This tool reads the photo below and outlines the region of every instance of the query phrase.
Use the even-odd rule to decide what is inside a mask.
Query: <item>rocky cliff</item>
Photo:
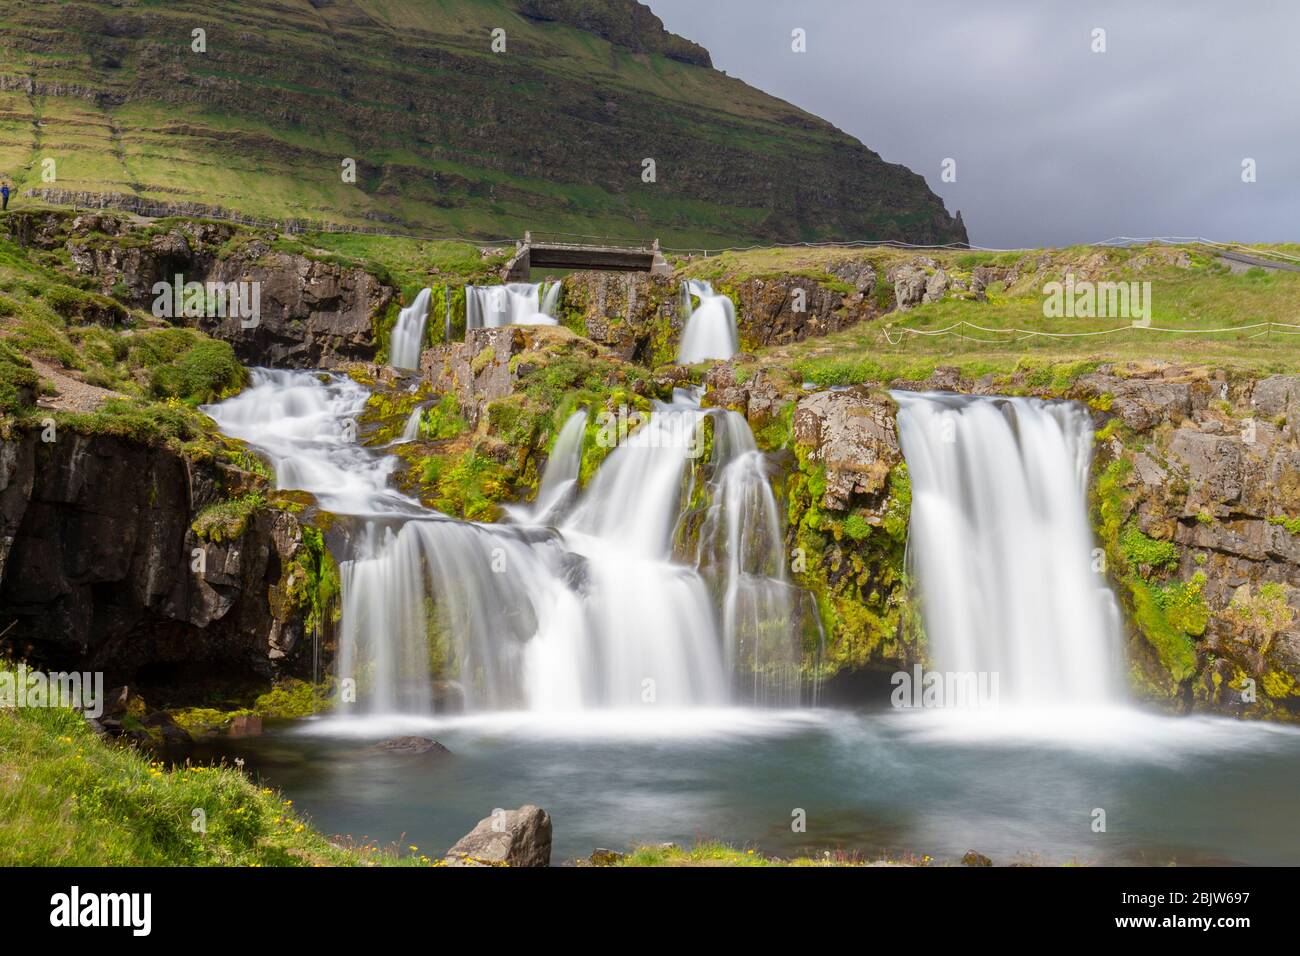
[[[291,507],[264,508],[265,478],[207,454],[108,434],[87,434],[58,428],[17,434],[0,443],[0,601],[6,624],[6,644],[30,660],[58,669],[104,670],[108,684],[166,685],[169,692],[220,678],[267,682],[281,675],[311,673],[310,636],[320,619],[312,614],[324,555],[317,539],[306,536]]]
[[[105,213],[74,215],[54,212],[10,215],[2,228],[23,247],[50,252],[71,273],[92,278],[102,292],[128,307],[151,312],[159,295],[156,284],[236,284],[256,292],[259,309],[256,324],[249,327],[242,316],[207,314],[191,317],[169,313],[167,321],[196,328],[213,337],[229,342],[244,364],[277,367],[325,367],[373,357],[377,349],[375,327],[396,302],[397,292],[367,270],[280,249],[282,241],[275,233],[255,233],[229,225],[198,220],[161,220],[144,223]]]

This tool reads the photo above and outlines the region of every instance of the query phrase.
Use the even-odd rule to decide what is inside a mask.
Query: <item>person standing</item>
[[[7,206],[10,195],[10,184],[6,181],[0,188],[0,198],[2,198],[2,205],[0,205],[0,209],[7,211]]]

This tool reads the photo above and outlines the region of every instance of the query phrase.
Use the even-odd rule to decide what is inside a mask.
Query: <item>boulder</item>
[[[818,392],[801,400],[796,407],[793,424],[795,441],[808,449],[808,460],[825,464],[827,475],[823,506],[838,510],[847,509],[852,495],[876,496],[886,488],[889,471],[902,460],[894,419],[894,407],[887,397],[861,386],[846,390]]]
[[[403,755],[423,755],[430,754],[436,756],[450,755],[450,751],[442,744],[434,740],[417,736],[401,736],[376,743],[371,749],[378,752]]]
[[[462,866],[505,865],[516,867],[549,867],[552,842],[552,825],[548,812],[532,805],[526,805],[516,810],[498,810],[478,823],[471,832],[463,837],[448,851],[446,858],[449,865]]]

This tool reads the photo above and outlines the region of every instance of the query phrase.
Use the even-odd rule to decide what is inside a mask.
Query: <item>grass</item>
[[[0,866],[320,866],[420,864],[427,858],[398,855],[396,850],[347,845],[327,839],[274,790],[257,786],[240,770],[229,767],[180,766],[170,769],[130,748],[99,740],[79,712],[56,708],[19,708],[0,711]]]
[[[783,858],[763,854],[752,848],[740,848],[724,842],[708,840],[697,843],[688,849],[672,844],[639,846],[617,860],[614,865],[625,867],[854,867],[885,864],[896,865],[925,865],[932,862],[930,857],[925,856],[896,861],[890,860],[871,861],[859,854],[840,851],[828,851],[821,857],[803,856]]]
[[[937,366],[954,366],[973,379],[988,374],[1006,376],[1025,368],[1044,374],[1081,374],[1102,361],[1148,362],[1153,359],[1223,366],[1253,374],[1294,372],[1300,336],[1248,327],[1267,322],[1300,325],[1300,272],[1232,273],[1207,246],[1142,246],[1122,249],[1091,247],[1007,253],[821,249],[761,249],[678,262],[685,275],[711,279],[716,286],[733,287],[749,278],[801,274],[830,287],[829,270],[854,258],[871,264],[877,276],[877,291],[889,289],[885,276],[891,268],[921,256],[930,257],[952,277],[969,277],[971,269],[983,265],[1017,270],[1015,282],[989,284],[986,303],[951,292],[944,300],[881,316],[824,337],[757,351],[758,364],[788,366],[804,379],[822,387],[899,379],[925,379]],[[1136,329],[1124,318],[1050,318],[1044,315],[1044,285],[1067,274],[1111,281],[1150,281],[1152,327],[1178,330],[1170,332]],[[1102,336],[1017,338],[1027,332],[1088,333],[1117,328],[1123,330]],[[933,333],[964,321],[994,332],[962,328],[962,335],[913,335],[903,330]],[[887,296],[882,309],[894,307]]]

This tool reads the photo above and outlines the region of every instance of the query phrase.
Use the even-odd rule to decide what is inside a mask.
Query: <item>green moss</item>
[[[1154,539],[1142,532],[1135,525],[1129,524],[1124,530],[1120,538],[1120,544],[1126,561],[1130,567],[1137,568],[1145,567],[1155,569],[1162,569],[1176,567],[1179,560],[1178,547],[1171,542]]]
[[[1259,631],[1271,635],[1289,627],[1296,616],[1288,601],[1289,586],[1276,582],[1262,583],[1250,596],[1235,597],[1223,615],[1224,619],[1239,628]]]
[[[1283,515],[1278,516],[1271,516],[1267,518],[1269,524],[1282,527],[1293,535],[1300,535],[1300,517],[1290,517]]]
[[[1204,634],[1209,620],[1209,610],[1203,595],[1204,586],[1207,580],[1203,572],[1199,571],[1187,582],[1176,581],[1162,586],[1153,591],[1156,602],[1169,624],[1176,629],[1192,637],[1198,637]]]
[[[425,410],[420,421],[420,436],[426,440],[437,441],[456,438],[468,429],[468,425],[460,413],[459,405],[454,395],[448,394],[442,397],[437,404]]]
[[[301,528],[302,543],[288,571],[288,597],[297,606],[306,610],[304,626],[308,633],[316,632],[326,621],[337,621],[341,613],[339,602],[341,586],[337,564],[325,543],[322,530],[304,524]]]
[[[479,351],[471,361],[470,365],[472,373],[476,376],[480,374],[485,368],[495,360],[495,350],[491,345]]]
[[[498,503],[511,495],[511,489],[501,464],[472,450],[457,458],[451,459],[434,456],[424,459],[422,479],[426,486],[426,498],[437,510],[473,521],[495,521],[499,515]]]
[[[243,387],[247,380],[247,372],[237,359],[232,348],[227,342],[209,339],[199,339],[173,363],[154,368],[151,383],[154,394],[159,397],[176,397],[194,404],[212,402]]]
[[[217,503],[201,511],[192,524],[192,529],[199,538],[216,543],[233,541],[242,536],[254,516],[265,504],[265,498],[259,493],[253,493],[238,498]]]
[[[1171,624],[1164,613],[1159,592],[1142,580],[1131,580],[1129,584],[1133,602],[1133,620],[1139,632],[1155,650],[1161,664],[1176,685],[1192,677],[1196,668],[1196,655],[1191,639],[1186,632]]]
[[[854,541],[864,541],[871,535],[872,527],[861,514],[853,513],[843,522],[843,533]]]

